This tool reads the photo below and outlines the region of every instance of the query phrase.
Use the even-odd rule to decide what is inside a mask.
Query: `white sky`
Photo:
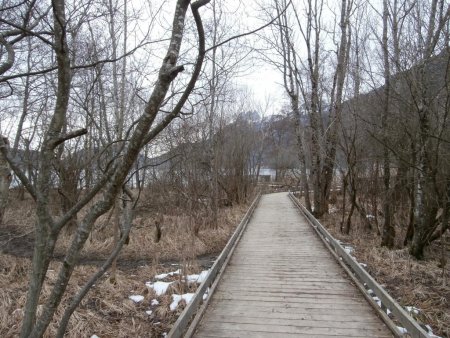
[[[281,85],[281,75],[276,71],[267,66],[265,67],[258,67],[250,74],[238,79],[236,83],[248,86],[254,94],[255,100],[263,107],[268,99],[269,103],[267,114],[278,114],[284,102],[284,91]]]

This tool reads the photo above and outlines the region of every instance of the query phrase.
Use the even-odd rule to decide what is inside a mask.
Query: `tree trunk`
[[[383,204],[384,222],[382,232],[381,246],[385,246],[393,249],[395,237],[395,229],[392,223],[391,195],[390,182],[390,157],[388,145],[388,121],[390,106],[390,76],[391,78],[389,60],[388,37],[388,22],[389,12],[387,0],[383,0],[383,34],[382,43],[384,66],[384,104],[382,116],[382,126],[383,144],[383,173],[384,193]]]
[[[9,195],[9,189],[12,177],[10,167],[4,154],[8,151],[9,143],[8,139],[0,135],[1,140],[0,143],[0,150],[0,225],[2,224],[5,211],[6,207],[8,203]]]
[[[70,60],[68,54],[65,13],[65,4],[63,0],[52,0],[52,6],[54,15],[55,51],[58,69],[58,85],[54,112],[44,138],[40,154],[39,169],[36,190],[25,179],[23,173],[16,169],[21,175],[21,179],[37,201],[37,221],[35,234],[36,238],[30,277],[30,282],[21,334],[21,338],[42,337],[52,320],[62,300],[70,279],[78,261],[79,256],[94,226],[96,220],[111,208],[143,146],[159,134],[178,115],[194,87],[200,73],[205,54],[205,41],[203,27],[198,9],[209,2],[205,0],[194,2],[191,6],[197,29],[199,41],[198,57],[191,77],[179,101],[171,113],[164,116],[162,121],[155,121],[172,82],[185,67],[177,65],[185,25],[185,18],[190,1],[178,0],[176,6],[169,45],[151,94],[128,139],[127,146],[121,157],[107,169],[104,176],[100,177],[95,187],[84,196],[82,202],[77,204],[77,208],[72,208],[71,213],[76,213],[98,196],[97,200],[88,207],[84,216],[80,221],[72,241],[59,270],[55,283],[51,286],[51,290],[43,305],[42,314],[36,319],[37,309],[41,296],[43,281],[49,265],[58,235],[71,216],[70,212],[56,220],[52,217],[49,210],[49,197],[53,158],[57,146],[67,140],[62,133],[63,127],[67,124],[66,117],[71,81]]]
[[[424,249],[427,244],[428,236],[434,231],[433,226],[435,223],[435,218],[438,208],[432,197],[435,193],[434,188],[434,181],[435,171],[431,169],[430,157],[429,122],[428,111],[425,110],[419,111],[420,121],[420,134],[419,138],[420,146],[418,157],[418,173],[416,193],[415,198],[414,233],[410,249],[411,254],[418,259],[423,259],[424,255]],[[423,106],[426,107],[426,102]]]
[[[339,23],[341,34],[337,56],[337,62],[336,71],[334,77],[332,95],[332,103],[330,111],[330,123],[329,130],[325,135],[325,154],[321,168],[317,173],[317,179],[316,186],[319,190],[315,199],[316,203],[314,213],[318,218],[328,212],[328,207],[329,195],[334,174],[334,168],[338,137],[338,128],[342,110],[342,103],[344,84],[347,72],[348,51],[350,47],[347,32],[351,10],[351,3],[347,3],[347,0],[341,0],[341,15]],[[318,164],[316,159],[316,165]]]

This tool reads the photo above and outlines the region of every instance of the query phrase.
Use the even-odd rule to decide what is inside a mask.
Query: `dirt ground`
[[[412,314],[420,323],[431,326],[435,335],[450,338],[450,237],[448,233],[444,243],[438,241],[432,244],[426,251],[425,259],[421,261],[416,260],[408,254],[408,249],[402,247],[401,241],[404,229],[397,228],[398,248],[391,250],[380,247],[380,238],[375,231],[369,232],[363,228],[359,219],[355,217],[350,235],[342,235],[339,229],[341,214],[337,205],[329,209],[335,211],[324,217],[321,222],[330,232],[336,238],[342,242],[353,247],[352,255],[356,257],[358,262],[367,264],[366,270],[403,306],[413,306],[420,310],[418,314]]]
[[[134,222],[129,243],[120,254],[115,285],[110,282],[108,273],[91,290],[73,315],[69,325],[67,337],[90,337],[95,334],[99,337],[160,337],[167,333],[184,307],[183,300],[174,312],[169,309],[173,294],[194,292],[197,286],[195,283],[188,283],[177,275],[167,277],[164,281],[173,282],[166,294],[159,296],[155,294],[154,290],[146,286],[145,282],[156,282],[155,275],[179,269],[185,274],[193,274],[209,268],[226,243],[248,206],[243,205],[233,207],[221,208],[219,217],[220,223],[217,229],[212,229],[203,224],[197,236],[193,235],[192,224],[196,221],[180,214],[163,215],[161,239],[156,243],[153,212],[140,207]],[[34,202],[27,197],[24,201],[12,200],[6,213],[4,221],[0,228],[0,337],[16,337],[20,330],[28,283],[28,276],[33,247]],[[111,228],[103,225],[108,222],[108,215],[103,215],[87,243],[69,286],[69,291],[61,304],[66,304],[70,298],[96,270],[111,250],[113,237]],[[58,242],[53,261],[46,276],[43,294],[45,299],[49,294],[56,277],[65,250],[70,242],[71,234],[66,232]],[[53,320],[46,337],[53,337],[57,329],[57,320]],[[138,303],[128,298],[132,295],[141,295],[145,298]],[[65,306],[60,306],[56,318],[62,315]]]

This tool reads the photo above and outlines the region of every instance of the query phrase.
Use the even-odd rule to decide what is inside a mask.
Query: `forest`
[[[33,337],[95,334],[75,323],[83,322],[80,309],[90,308],[87,296],[96,284],[108,280],[111,293],[128,279],[117,257],[153,261],[152,274],[159,259],[184,261],[219,252],[256,193],[270,188],[273,179],[280,189],[295,191],[306,208],[336,231],[336,236],[370,236],[382,252],[401,252],[419,265],[432,259],[442,272],[437,296],[449,297],[448,280],[450,197],[450,3],[446,0],[338,0],[256,0],[252,2],[215,0],[140,1],[136,0],[2,0],[0,7],[0,225],[1,251],[2,287],[17,281],[17,288],[2,291],[0,303],[1,336]],[[282,96],[262,95],[245,82],[250,76],[281,90]],[[447,303],[439,315],[439,334],[448,335],[450,322]],[[101,260],[87,267],[82,264],[90,260]],[[163,328],[151,331],[155,336],[163,333]]]

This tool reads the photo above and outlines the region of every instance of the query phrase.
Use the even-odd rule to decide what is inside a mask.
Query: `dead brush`
[[[335,225],[339,222],[331,215],[327,215],[322,222],[335,238],[348,243],[355,248],[354,255],[358,261],[368,264],[367,270],[402,306],[413,306],[421,310],[418,314],[412,314],[419,322],[428,324],[432,327],[435,334],[445,337],[450,337],[450,286],[443,284],[443,278],[450,279],[450,272],[448,268],[443,275],[443,269],[439,266],[440,250],[433,249],[433,245],[428,249],[426,259],[422,261],[418,261],[411,257],[406,247],[392,250],[380,247],[380,239],[375,231],[369,232],[355,223],[349,236],[342,235]],[[401,246],[401,241],[397,241],[397,247]]]
[[[175,261],[181,264],[183,275],[199,273],[201,269],[196,258],[201,255],[220,252],[245,211],[247,206],[220,209],[219,216],[220,223],[217,229],[209,229],[206,223],[201,223],[197,237],[194,233],[195,228],[183,214],[183,210],[179,210],[174,214],[165,214],[162,221],[160,242],[156,243],[153,223],[155,215],[153,209],[139,208],[134,223],[130,236],[130,242],[120,254],[116,284],[111,284],[108,279],[108,274],[101,278],[89,292],[75,311],[69,323],[66,338],[90,337],[95,334],[102,338],[109,337],[156,337],[169,330],[184,306],[183,300],[174,312],[170,310],[173,293],[179,294],[194,292],[197,287],[196,283],[187,283],[185,279],[175,275],[171,280],[175,282],[165,295],[157,297],[154,292],[145,286],[145,282],[150,281],[157,273],[161,273],[160,262]],[[17,337],[20,331],[28,283],[28,275],[30,268],[30,259],[0,253],[0,337]],[[106,214],[100,218],[96,227],[81,254],[80,263],[75,270],[62,304],[68,304],[71,298],[98,268],[111,249],[113,233]],[[27,196],[23,201],[14,201],[7,210],[6,221],[6,231],[14,230],[14,236],[32,233],[35,216],[34,205]],[[49,295],[51,285],[55,283],[62,256],[69,244],[72,235],[64,230],[57,243],[56,258],[51,264],[45,278],[41,303],[45,301]],[[61,304],[45,336],[52,337],[56,334],[59,321],[65,309]],[[32,255],[32,244],[14,253]],[[136,303],[128,298],[134,294],[144,295],[144,301]],[[161,304],[152,306],[151,299],[157,299]],[[26,211],[18,216],[17,209]],[[153,311],[150,315],[145,312],[149,310]],[[178,268],[167,268],[162,269],[173,270]],[[81,219],[84,210],[79,213]]]

